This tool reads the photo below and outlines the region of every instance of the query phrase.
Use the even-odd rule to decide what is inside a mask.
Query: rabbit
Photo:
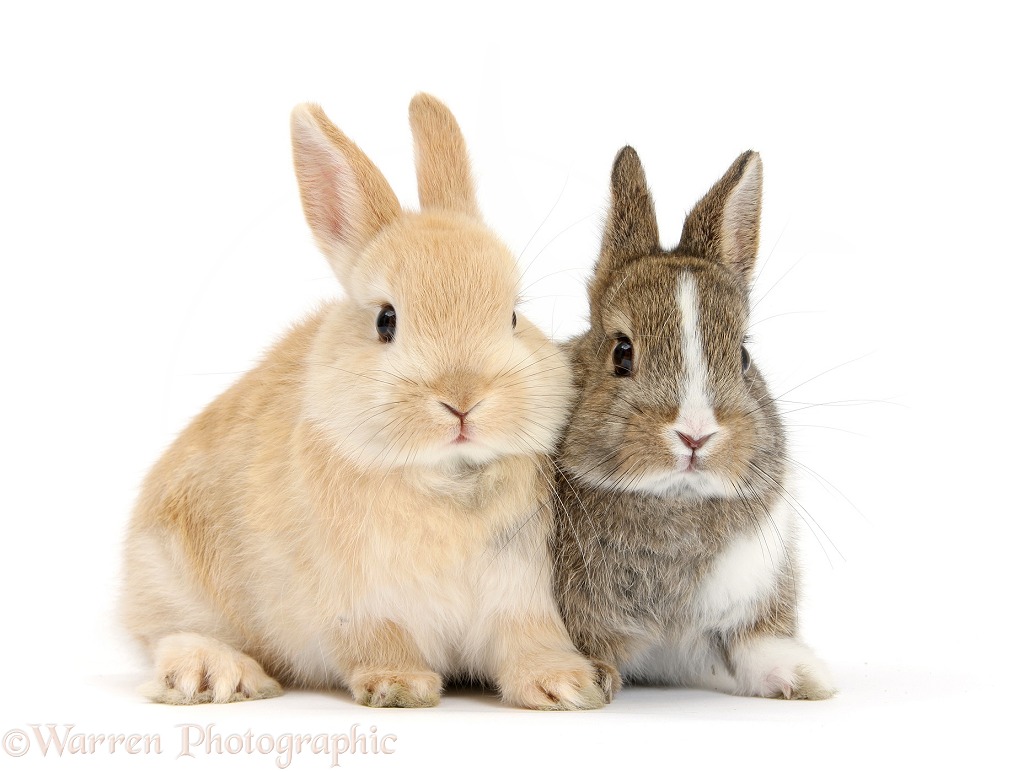
[[[346,293],[288,330],[259,363],[194,419],[147,475],[125,539],[122,609],[123,622],[155,660],[155,679],[142,689],[154,701],[174,704],[219,703],[277,696],[282,684],[319,689],[347,688],[357,703],[375,707],[434,707],[448,678],[494,683],[507,704],[536,709],[592,709],[606,704],[604,677],[572,644],[555,605],[551,577],[552,453],[573,397],[568,367],[558,347],[515,309],[519,280],[515,258],[480,218],[464,139],[451,112],[434,97],[418,93],[409,105],[421,212],[403,211],[381,171],[313,103],[295,107],[291,121],[294,163],[306,220]]]
[[[785,434],[773,400],[746,347],[750,286],[759,239],[762,167],[758,153],[744,152],[688,215],[677,248],[661,247],[653,202],[640,159],[630,146],[618,152],[611,174],[611,197],[599,257],[589,284],[590,329],[566,344],[579,394],[556,456],[556,597],[573,640],[608,676],[614,691],[623,681],[701,687],[739,695],[822,700],[836,693],[828,669],[797,636],[796,514],[791,504]]]

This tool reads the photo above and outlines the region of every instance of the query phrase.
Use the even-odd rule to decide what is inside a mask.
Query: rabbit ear
[[[438,208],[456,211],[481,219],[469,160],[464,139],[455,118],[444,104],[431,95],[419,93],[410,101],[409,116],[414,145],[419,197],[422,209]]]
[[[307,103],[295,107],[291,117],[291,133],[295,168],[305,215],[315,238],[341,282],[345,282],[365,245],[387,224],[400,215],[398,200],[382,174],[360,149],[333,124],[318,105]]]
[[[603,236],[598,270],[612,271],[636,258],[660,251],[658,230],[654,206],[642,164],[635,150],[629,146],[624,146],[618,153],[613,164],[611,176],[611,200]]]
[[[687,217],[676,253],[693,255],[720,262],[740,272],[747,282],[751,277],[759,244],[762,180],[762,165],[759,155],[753,151],[746,151],[732,165],[722,177],[694,207]]]

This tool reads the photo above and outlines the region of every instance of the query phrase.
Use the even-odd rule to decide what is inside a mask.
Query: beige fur
[[[542,709],[594,708],[604,704],[603,675],[572,646],[553,600],[548,542],[551,526],[549,453],[555,445],[571,396],[568,368],[556,347],[521,315],[512,327],[518,280],[513,255],[479,222],[463,139],[450,112],[433,97],[418,95],[410,110],[423,212],[403,213],[382,173],[313,105],[297,107],[292,122],[295,165],[307,220],[348,295],[295,326],[260,363],[195,419],[148,475],[126,543],[123,613],[128,628],[155,654],[156,677],[146,693],[163,702],[227,701],[278,694],[276,681],[321,688],[343,685],[364,705],[416,707],[437,704],[445,676],[465,675],[492,681],[511,704]],[[379,311],[389,304],[397,313],[395,338],[384,343],[375,327]]]

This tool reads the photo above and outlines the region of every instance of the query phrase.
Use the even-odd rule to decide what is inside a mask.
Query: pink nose
[[[715,433],[708,434],[697,437],[693,437],[677,431],[676,432],[684,444],[691,450],[698,450],[704,446],[710,438],[714,436]]]
[[[456,416],[462,421],[465,419],[470,410],[463,412],[444,402],[439,403],[451,413]]]

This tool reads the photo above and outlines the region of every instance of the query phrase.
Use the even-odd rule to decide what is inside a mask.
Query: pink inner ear
[[[343,171],[336,164],[323,164],[314,182],[315,188],[319,195],[320,223],[324,231],[337,241],[348,240],[350,234],[345,232],[349,225],[348,221],[340,204],[343,179]]]
[[[317,243],[342,281],[346,278],[358,253],[383,225],[399,216],[400,208],[394,194],[382,175],[358,147],[333,126],[319,109],[312,106],[295,109],[292,121],[293,156],[305,214]]]
[[[341,157],[326,145],[327,139],[319,134],[315,127],[302,127],[304,132],[295,132],[294,142],[295,162],[307,218],[315,236],[321,245],[337,247],[350,242],[353,235],[350,230],[353,224],[348,208],[351,183],[350,170],[345,166]]]

